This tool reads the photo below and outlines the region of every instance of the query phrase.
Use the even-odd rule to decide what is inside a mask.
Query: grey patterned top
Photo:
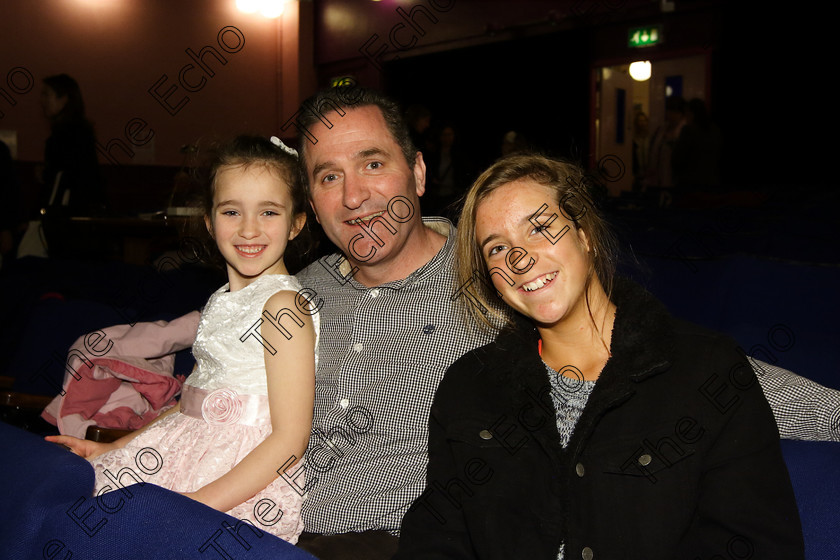
[[[558,372],[545,363],[551,386],[551,396],[555,407],[557,427],[561,438],[562,446],[566,447],[596,382],[584,380],[581,372],[572,366],[567,366]]]
[[[582,413],[596,382],[584,380],[581,372],[573,366],[567,366],[558,372],[544,362],[551,386],[551,395],[556,413],[556,422],[562,445],[564,449],[568,444],[575,427]],[[557,559],[564,560],[564,542],[560,547]]]

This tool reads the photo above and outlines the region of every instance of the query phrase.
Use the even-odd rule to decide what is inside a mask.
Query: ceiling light
[[[261,5],[259,10],[260,14],[267,18],[276,18],[283,14],[284,8],[285,0],[262,0]]]
[[[630,76],[637,81],[645,81],[651,78],[651,65],[650,61],[637,61],[630,64],[629,69]]]
[[[245,13],[254,13],[259,9],[260,5],[260,0],[236,0],[236,7],[241,11]]]

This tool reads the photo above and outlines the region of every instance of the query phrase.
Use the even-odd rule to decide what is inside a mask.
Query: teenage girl
[[[436,558],[497,560],[516,558],[555,560],[642,558],[649,560],[719,558],[803,559],[803,543],[796,502],[780,449],[778,428],[750,364],[729,338],[672,317],[661,303],[639,285],[614,275],[615,251],[608,223],[593,203],[583,169],[535,154],[518,154],[498,161],[481,175],[467,193],[458,225],[458,284],[472,289],[471,298],[461,298],[473,320],[498,332],[494,341],[465,355],[449,368],[438,388],[430,414],[427,489],[403,518],[397,560]]]

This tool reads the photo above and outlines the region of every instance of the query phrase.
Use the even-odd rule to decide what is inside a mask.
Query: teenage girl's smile
[[[527,293],[532,293],[542,289],[551,283],[557,276],[558,272],[555,271],[550,273],[544,274],[531,281],[522,284],[519,289]]]
[[[588,255],[589,247],[585,232],[564,216],[555,200],[556,195],[550,188],[529,180],[520,180],[502,186],[490,192],[477,206],[475,236],[488,269],[498,268],[506,274],[491,274],[493,284],[507,304],[542,325],[551,326],[562,322],[569,324],[588,319],[585,289],[590,260]],[[545,204],[549,205],[545,216],[555,215],[554,220],[546,219],[538,223],[532,221],[534,212]]]

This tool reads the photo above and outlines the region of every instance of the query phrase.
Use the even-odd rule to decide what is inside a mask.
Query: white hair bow
[[[270,137],[270,142],[277,146],[282,150],[288,154],[296,158],[298,157],[298,153],[295,149],[291,148],[284,143],[276,136]]]

